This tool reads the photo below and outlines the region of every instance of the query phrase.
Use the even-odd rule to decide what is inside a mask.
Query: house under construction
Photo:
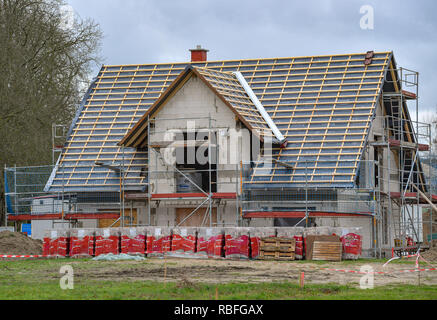
[[[53,166],[34,168],[5,168],[7,221],[26,221],[51,227],[55,223],[87,227],[130,226],[325,226],[362,228],[364,255],[377,256],[393,247],[405,248],[413,243],[428,244],[435,231],[432,215],[437,199],[429,187],[430,175],[423,159],[429,159],[431,134],[429,125],[413,121],[409,110],[415,110],[418,119],[419,74],[414,71],[398,68],[392,52],[370,52],[354,54],[243,60],[207,61],[207,51],[199,46],[191,51],[191,62],[156,64],[103,66],[87,92],[68,131],[59,135],[55,125],[53,138],[54,152],[60,154]],[[423,237],[423,224],[430,224],[431,238]],[[423,206],[431,208],[426,222],[420,214]],[[57,146],[57,140],[65,135],[65,143]]]

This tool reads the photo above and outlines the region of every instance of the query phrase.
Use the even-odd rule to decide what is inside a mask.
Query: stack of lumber
[[[260,252],[258,258],[262,260],[295,260],[295,252],[296,240],[293,238],[286,238],[270,237],[262,238],[260,242]]]
[[[306,260],[316,260],[337,261],[341,261],[342,257],[342,244],[339,236],[333,235],[307,235],[305,239],[306,245]]]
[[[313,244],[312,256],[312,260],[336,261],[341,261],[342,257],[342,243],[340,242],[317,241],[316,241]]]

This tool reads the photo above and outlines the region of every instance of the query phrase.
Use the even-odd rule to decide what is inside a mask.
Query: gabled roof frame
[[[236,116],[245,126],[263,142],[264,138],[234,107],[227,101],[225,97],[216,90],[203,75],[196,70],[196,67],[190,66],[186,67],[167,89],[161,95],[142,117],[134,126],[123,138],[118,144],[118,145],[126,147],[133,147],[135,148],[146,147],[145,144],[149,119],[154,117],[155,114],[165,105],[167,101],[177,93],[189,79],[194,76],[199,78]]]
[[[365,142],[366,134],[360,135],[360,129],[365,128],[367,133],[373,113],[369,101],[380,92],[370,93],[384,73],[379,67],[386,63],[390,52],[376,52],[372,66],[367,70],[361,70],[365,53],[345,53],[336,55],[255,59],[209,61],[190,64],[199,68],[199,72],[258,130],[267,126],[260,124],[260,116],[254,121],[242,110],[221,89],[203,70],[216,71],[228,75],[235,71],[241,72],[277,126],[290,141],[303,141],[302,137],[309,137],[320,131],[316,125],[305,129],[293,128],[294,124],[310,112],[320,117],[320,110],[339,108],[340,112],[334,112],[329,120],[341,127],[358,127],[350,135],[348,130],[344,138],[340,136],[345,132],[330,132],[324,128],[326,139],[321,135],[317,142],[342,140],[342,149],[338,152],[333,152],[332,146],[302,146],[302,152],[296,152],[296,147],[292,143],[284,148],[280,155],[284,161],[305,161],[300,158],[323,156],[315,161],[330,161],[329,156],[340,154],[335,164],[321,165],[320,172],[311,173],[311,183],[318,187],[336,186],[342,188],[352,186],[353,177],[356,172],[356,164],[348,164],[344,171],[340,165],[340,156],[356,163],[354,156],[360,157],[356,151],[346,152],[356,146],[345,142],[349,140]],[[60,190],[61,185],[70,190],[116,190],[119,186],[110,172],[96,173],[90,160],[103,159],[109,163],[116,163],[122,152],[119,142],[178,76],[190,62],[173,63],[102,66],[98,79],[77,122],[63,152],[60,166],[65,166],[69,170],[65,179],[58,171],[50,190]],[[129,164],[127,169],[131,174],[126,185],[135,190],[145,180],[140,174],[140,162],[147,159],[146,150],[130,148],[124,148]],[[284,173],[282,168],[274,168],[275,172],[269,174],[270,179],[266,179],[263,172],[259,173],[260,177],[252,181],[260,187],[288,187],[291,183],[295,188],[302,180],[294,179],[290,180],[288,172]],[[353,113],[360,117],[343,123],[344,106],[351,104],[360,112]],[[321,82],[328,87],[307,87],[303,80]],[[327,171],[333,169],[338,179],[326,179]],[[359,83],[371,83],[359,91],[353,91]],[[111,128],[107,137],[100,136],[104,128]],[[296,89],[305,93],[296,98]],[[339,137],[327,138],[337,133]],[[335,98],[335,106],[329,106]],[[368,115],[370,120],[361,119]],[[339,87],[340,82],[347,86]],[[311,119],[304,119],[305,124]],[[284,94],[278,95],[278,90]]]
[[[397,71],[397,64],[394,56],[393,51],[391,51],[388,60],[390,61],[384,73],[384,79],[380,89],[378,100],[384,114],[386,113],[386,111],[383,99],[382,99],[384,91],[384,85],[387,80],[388,75],[390,74],[392,78],[393,88],[394,91],[399,92],[402,90],[402,79],[399,79],[399,75]],[[402,111],[402,115],[407,120],[405,124],[407,131],[406,133],[410,142],[414,142],[419,143],[416,138],[409,110],[405,100],[403,98],[401,107]],[[417,159],[418,170],[420,173],[420,179],[422,182],[419,186],[423,189],[421,190],[426,192],[424,189],[427,183],[423,183],[426,178],[425,178],[420,160],[420,156]],[[372,130],[372,126],[376,118],[376,114],[377,110],[374,107],[374,111],[370,125],[369,130],[365,139],[365,145],[367,145],[369,141],[370,134]],[[360,170],[360,166],[362,161],[365,153],[363,148],[355,175],[354,180],[356,184]]]

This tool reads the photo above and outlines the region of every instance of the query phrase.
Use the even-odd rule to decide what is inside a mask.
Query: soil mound
[[[2,231],[4,232],[0,232],[0,255],[41,255],[43,251],[43,242],[40,240],[30,238],[23,234],[18,232]]]
[[[429,261],[437,261],[437,249],[436,247],[432,247],[434,248],[431,248],[422,253],[421,254],[422,257]]]

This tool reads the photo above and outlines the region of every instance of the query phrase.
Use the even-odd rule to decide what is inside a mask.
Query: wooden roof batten
[[[198,78],[221,99],[221,100],[236,116],[241,122],[263,141],[264,137],[262,132],[260,132],[254,127],[252,123],[245,118],[244,113],[239,112],[228,100],[225,96],[218,91],[205,77],[199,70],[202,70],[202,68],[187,66],[181,73],[167,89],[149,109],[135,125],[123,138],[118,144],[120,146],[137,148],[146,146],[145,144],[147,133],[147,129],[148,123],[154,116],[166,103],[170,99],[174,96],[177,92],[190,78],[194,76]],[[262,118],[266,121],[266,126],[272,131],[272,135],[280,138],[282,140],[273,140],[273,143],[283,144],[286,140],[282,134],[267,114],[268,119],[272,122],[272,127],[268,122],[259,109],[257,109],[261,114]],[[279,131],[279,135],[274,133]],[[229,73],[230,77],[233,74]]]
[[[101,160],[119,166],[120,153],[125,156],[126,171],[130,174],[125,178],[131,191],[140,190],[146,178],[140,175],[141,168],[147,159],[147,150],[140,148],[147,143],[147,139],[138,135],[135,142],[138,148],[122,150],[120,143],[131,129],[141,130],[139,120],[166,93],[168,88],[181,80],[180,76],[188,65],[198,68],[199,72],[220,72],[211,85],[225,83],[235,70],[241,72],[275,124],[290,141],[285,148],[273,147],[278,161],[270,173],[266,173],[259,167],[250,178],[250,183],[263,187],[288,186],[298,186],[302,180],[302,162],[315,160],[316,164],[308,174],[310,185],[349,187],[353,181],[364,146],[377,99],[392,52],[373,52],[371,64],[365,65],[366,53],[344,53],[340,54],[293,57],[278,57],[194,62],[175,62],[127,65],[104,65],[84,98],[84,105],[74,122],[58,166],[67,168],[65,178],[60,170],[55,169],[48,187],[51,191],[68,190],[119,190],[113,172],[97,170],[94,163]],[[245,97],[241,98],[241,90],[233,91],[235,79],[231,79],[231,89],[227,86],[215,88],[221,93],[225,92],[242,117],[251,117],[250,122],[256,130],[265,128],[265,121],[259,114],[254,115],[251,102]],[[279,161],[296,168],[284,172],[284,167]]]

